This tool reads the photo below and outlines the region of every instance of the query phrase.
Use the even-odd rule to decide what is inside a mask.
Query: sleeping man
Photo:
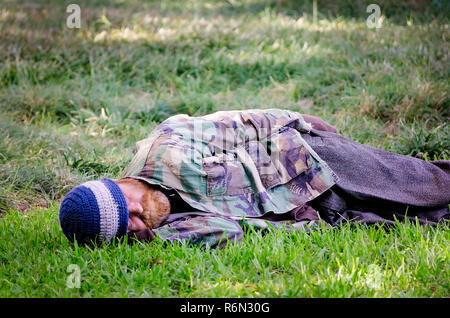
[[[322,224],[326,226],[337,226],[346,222],[394,224],[395,220],[416,219],[422,224],[436,224],[449,219],[450,189],[450,161],[426,161],[369,147],[348,139],[338,134],[336,129],[319,118],[287,110],[273,109],[255,109],[240,111],[223,111],[200,117],[177,115],[169,118],[157,126],[147,138],[137,143],[135,153],[122,178],[86,182],[72,189],[64,198],[60,207],[60,222],[63,232],[69,240],[78,242],[105,241],[128,235],[130,241],[151,241],[157,238],[167,242],[188,241],[193,244],[223,247],[229,241],[234,242],[242,239],[245,227],[252,226],[258,229],[283,228],[288,231],[311,230]]]

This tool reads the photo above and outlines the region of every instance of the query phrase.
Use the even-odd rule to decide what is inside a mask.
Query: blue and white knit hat
[[[85,243],[92,240],[109,241],[114,237],[119,237],[127,234],[128,222],[128,209],[125,197],[120,188],[115,182],[109,179],[105,179],[98,181],[92,181],[86,182],[72,189],[64,198],[61,204],[59,213],[60,223],[63,232],[71,242],[75,239],[79,242]]]

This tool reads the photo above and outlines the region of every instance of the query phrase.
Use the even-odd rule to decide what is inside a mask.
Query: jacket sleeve
[[[213,248],[224,248],[228,241],[232,242],[241,241],[243,236],[243,231],[239,224],[230,218],[223,216],[210,215],[194,216],[190,216],[180,212],[180,216],[172,215],[168,222],[161,226],[152,230],[148,229],[140,232],[134,233],[131,239],[139,241],[152,241],[157,237],[163,241],[174,242],[186,242],[195,245],[208,245]]]
[[[318,117],[310,115],[302,114],[303,117],[306,122],[311,124],[313,129],[315,129],[321,131],[326,131],[334,133],[338,133],[337,129],[333,126],[329,124],[322,119]]]

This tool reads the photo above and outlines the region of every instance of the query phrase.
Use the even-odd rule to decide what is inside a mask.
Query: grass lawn
[[[124,242],[115,242],[100,248],[82,247],[69,243],[60,230],[58,216],[59,201],[72,187],[86,181],[105,177],[118,178],[132,157],[135,142],[146,137],[159,122],[176,113],[200,115],[222,110],[257,108],[284,108],[321,117],[337,127],[343,136],[374,147],[427,160],[450,159],[449,44],[449,1],[378,1],[383,17],[381,28],[368,28],[366,6],[374,1],[317,1],[317,22],[312,17],[312,1],[275,0],[183,1],[36,1],[5,0],[0,3],[0,297],[450,297],[449,226],[427,227],[408,222],[388,228],[359,225],[290,234],[275,231],[263,234],[250,229],[241,244],[231,244],[221,250],[182,245],[174,246],[158,242],[129,246]],[[81,7],[81,29],[71,29],[66,26],[66,5],[74,2]],[[79,277],[79,288],[73,288],[74,277]]]

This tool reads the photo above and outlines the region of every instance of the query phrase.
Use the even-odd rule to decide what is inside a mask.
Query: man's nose
[[[128,206],[129,213],[136,214],[140,215],[143,211],[143,209],[142,205],[136,202],[130,202]]]

